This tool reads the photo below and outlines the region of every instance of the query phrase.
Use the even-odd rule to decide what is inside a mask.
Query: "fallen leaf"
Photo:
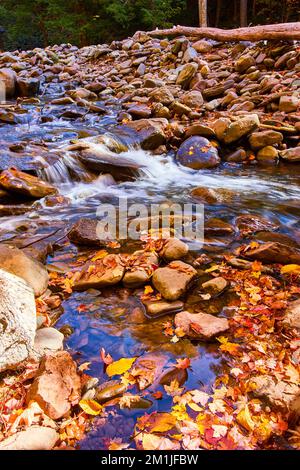
[[[136,359],[136,357],[132,358],[123,358],[108,365],[106,372],[108,376],[121,375],[125,372],[127,372],[132,366]]]
[[[94,400],[81,400],[79,403],[79,405],[86,414],[96,416],[100,414],[103,408],[101,405]]]

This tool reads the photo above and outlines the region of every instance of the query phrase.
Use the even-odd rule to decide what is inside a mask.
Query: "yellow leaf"
[[[238,423],[243,426],[243,427],[249,431],[253,431],[255,427],[255,423],[252,419],[248,406],[246,405],[244,409],[239,412],[236,419],[237,419]]]
[[[151,432],[165,432],[175,427],[176,423],[176,417],[168,413],[156,413],[152,415],[149,421],[146,426],[148,431]]]
[[[79,403],[80,406],[85,413],[91,415],[96,416],[100,414],[103,408],[101,405],[94,400],[81,400]]]
[[[294,264],[287,264],[289,265],[282,266],[281,270],[281,274],[300,274],[300,265]]]
[[[193,402],[189,402],[191,403],[188,403],[188,406],[193,410],[197,412],[199,412],[203,411],[203,407],[202,409],[200,406]]]
[[[123,358],[108,365],[106,372],[108,376],[121,375],[129,370],[132,366],[136,359],[136,357],[132,358]]]
[[[93,260],[93,262],[101,259],[107,256],[108,254],[109,253],[105,250],[101,250],[97,252],[91,260],[92,262]]]
[[[218,265],[214,265],[212,266],[204,271],[206,272],[204,273],[208,273],[213,272],[217,270],[219,270],[220,266]]]
[[[148,285],[144,287],[144,295],[152,294],[154,292],[152,287],[149,285]]]

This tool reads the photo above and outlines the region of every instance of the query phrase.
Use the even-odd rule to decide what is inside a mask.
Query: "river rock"
[[[185,129],[185,138],[196,135],[208,138],[215,138],[216,136],[214,132],[210,127],[200,124],[192,124],[192,125]]]
[[[198,65],[194,63],[188,63],[181,69],[178,75],[176,80],[176,84],[180,86],[184,89],[188,89],[190,83],[192,79],[195,75],[197,71],[198,67]]]
[[[160,103],[167,106],[171,104],[174,100],[175,99],[172,93],[168,87],[166,86],[163,86],[156,88],[152,91],[149,94],[149,96],[152,100]]]
[[[41,363],[37,375],[29,389],[27,395],[27,404],[31,401],[36,401],[46,414],[52,419],[56,420],[61,418],[69,412],[72,406],[78,403],[81,396],[81,384],[80,377],[77,372],[77,367],[75,363],[68,352],[64,351],[60,351],[44,357]]]
[[[0,244],[0,268],[23,279],[33,290],[37,297],[43,294],[46,290],[48,286],[48,280],[49,280],[47,271],[43,265],[38,261],[27,255],[21,250],[15,247],[5,244]]]
[[[249,136],[249,141],[250,145],[253,150],[258,150],[261,148],[272,145],[281,143],[283,139],[283,135],[279,132],[278,132],[271,130],[264,130],[266,131],[252,133],[250,137]]]
[[[26,359],[34,343],[34,339],[36,328],[36,309],[34,295],[33,291],[24,280],[12,274],[0,269],[0,371],[15,367],[22,361]]]
[[[15,94],[16,86],[16,80],[17,76],[15,72],[11,69],[7,68],[4,68],[0,69],[0,81],[4,82],[6,97],[6,99],[12,98]]]
[[[212,296],[216,296],[220,294],[225,290],[228,285],[228,284],[227,280],[222,277],[217,277],[213,278],[210,280],[205,282],[201,285],[201,289],[206,293],[210,294]]]
[[[209,314],[201,313],[194,314],[187,311],[182,311],[184,312],[177,313],[175,317],[175,324],[176,328],[182,329],[188,337],[203,340],[209,340],[213,338],[218,335],[223,333],[229,329],[229,324],[227,319],[223,318],[219,318]]]
[[[297,110],[300,104],[300,99],[295,96],[281,96],[279,103],[279,111],[287,113],[293,112]]]
[[[238,73],[243,73],[247,71],[250,67],[255,65],[255,60],[252,56],[248,55],[243,55],[236,61],[235,66],[235,68]]]
[[[12,435],[0,442],[0,451],[5,450],[13,451],[30,450],[51,450],[55,445],[59,438],[58,432],[54,429],[47,427],[34,425],[27,427],[24,431],[20,431]]]
[[[252,114],[239,119],[236,121],[231,123],[225,131],[222,138],[225,144],[230,144],[236,141],[249,134],[259,126],[259,119],[257,114]]]
[[[33,79],[35,78],[28,79],[18,78],[17,81],[17,93],[22,97],[31,97],[35,96],[39,93],[40,85],[40,81],[37,79]]]
[[[157,267],[159,263],[158,255],[154,252],[145,252],[141,250],[134,253],[125,261],[126,267],[126,271],[123,280],[124,285],[128,287],[137,287],[143,285],[149,281],[154,271]]]
[[[272,146],[268,146],[261,148],[258,152],[256,156],[258,162],[265,163],[272,163],[277,162],[279,156],[278,154],[278,150]]]
[[[96,219],[81,218],[73,225],[68,235],[69,240],[73,243],[77,245],[96,246],[103,246],[103,241],[102,243],[97,234],[97,230],[98,220]]]
[[[170,238],[166,240],[165,239],[163,246],[158,252],[159,256],[162,257],[168,261],[178,260],[185,256],[188,253],[189,249],[187,245],[187,244],[176,238]]]
[[[48,195],[57,194],[57,189],[48,183],[45,182],[34,176],[24,173],[13,168],[3,171],[0,175],[0,186],[5,189],[14,193],[20,194],[28,197],[37,199],[42,198]]]
[[[288,161],[289,162],[299,162],[300,160],[300,146],[292,148],[290,148],[279,152],[280,157],[284,160]]]
[[[181,145],[178,150],[176,157],[177,161],[184,166],[197,170],[208,168],[212,168],[218,166],[221,161],[216,148],[206,138],[198,136],[192,136],[185,140]]]
[[[242,255],[246,258],[258,260],[266,263],[295,264],[300,264],[300,249],[299,249],[275,242],[262,243],[258,248],[251,249]]]
[[[86,263],[82,270],[76,279],[74,283],[74,290],[86,290],[90,288],[94,288],[96,289],[101,287],[110,286],[116,284],[122,280],[125,270],[125,268],[120,256],[118,255],[111,254],[99,259]]]
[[[202,53],[210,52],[212,50],[213,46],[211,43],[204,39],[200,39],[202,40],[196,41],[197,42],[193,43],[193,47],[197,52]]]
[[[152,277],[152,281],[154,286],[161,294],[163,298],[171,301],[179,299],[183,295],[187,289],[189,284],[197,274],[197,271],[191,266],[181,261],[172,261],[169,265],[165,267],[159,268],[155,271]]]
[[[41,328],[37,330],[35,337],[33,348],[31,355],[32,358],[39,360],[44,356],[51,353],[61,350],[63,348],[63,344],[64,336],[61,332],[54,328],[50,327],[44,327],[46,328]]]
[[[201,92],[196,90],[191,90],[183,95],[180,99],[180,102],[193,109],[197,109],[201,108],[204,102],[204,100]]]
[[[126,124],[126,128],[127,127],[135,131],[137,137],[135,142],[141,145],[144,150],[154,150],[161,145],[165,143],[166,139],[165,130],[168,124],[168,120],[163,118],[152,118],[150,119],[140,119]]]
[[[218,218],[213,217],[205,221],[204,229],[204,233],[207,235],[222,236],[230,235],[234,233],[235,232],[234,227],[230,224],[223,220]]]
[[[289,303],[284,316],[282,323],[286,326],[290,328],[300,329],[300,299],[297,300]]]
[[[237,217],[235,221],[237,227],[243,236],[245,236],[261,231],[274,231],[278,229],[279,225],[268,220],[258,215],[244,214]]]
[[[191,195],[198,200],[210,204],[225,202],[230,202],[234,199],[235,193],[229,189],[217,188],[216,189],[203,187],[198,187],[191,190]]]
[[[291,382],[281,380],[275,381],[273,377],[266,375],[262,375],[257,377],[252,378],[250,382],[253,389],[255,395],[262,398],[267,399],[270,404],[279,409],[286,411],[288,410],[294,412],[298,415],[300,414],[300,389],[299,384]]]
[[[184,306],[183,302],[176,300],[178,301],[168,301],[161,299],[163,300],[153,301],[145,301],[143,302],[146,308],[147,315],[152,318],[160,317],[160,316],[179,312],[179,311],[183,310],[183,306]]]

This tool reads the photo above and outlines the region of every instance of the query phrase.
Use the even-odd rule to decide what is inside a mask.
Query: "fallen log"
[[[201,28],[199,27],[174,26],[173,28],[161,30],[157,29],[146,33],[150,36],[156,37],[163,36],[174,36],[172,37],[183,35],[198,38],[205,38],[220,41],[243,41],[278,40],[300,40],[300,22],[295,22],[293,23],[286,23],[248,27],[227,30],[216,28],[205,27]],[[133,37],[138,37],[142,32],[137,32]]]

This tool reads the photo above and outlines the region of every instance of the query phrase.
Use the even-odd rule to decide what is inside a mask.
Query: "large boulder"
[[[18,432],[12,435],[0,442],[0,451],[10,450],[51,450],[55,445],[59,438],[58,432],[54,429],[47,427],[34,425],[29,427],[23,431]]]
[[[30,198],[42,198],[49,195],[57,194],[57,189],[48,183],[45,182],[34,176],[24,173],[13,168],[11,168],[2,172],[0,176],[0,186],[5,189],[14,193],[23,195]]]
[[[222,333],[223,333],[229,329],[229,323],[227,319],[223,318],[219,318],[209,314],[202,313],[198,313],[194,314],[186,311],[181,312],[176,314],[175,319],[175,324],[176,328],[181,328],[187,336],[197,339],[205,340],[209,340]]]
[[[179,299],[186,291],[188,287],[191,282],[195,277],[197,275],[197,271],[191,266],[181,261],[172,261],[169,265],[165,267],[159,268],[155,271],[152,277],[152,281],[154,286],[160,293],[164,299],[173,301]]]
[[[125,270],[124,263],[119,255],[110,254],[100,259],[86,263],[82,270],[78,275],[74,283],[74,290],[86,290],[90,288],[97,288],[115,285],[122,280]]]
[[[12,274],[0,269],[0,371],[15,367],[22,361],[27,358],[34,342],[36,327],[36,309],[34,295],[33,291],[24,280]]]
[[[185,140],[181,145],[178,150],[176,157],[177,161],[184,166],[197,170],[208,168],[212,168],[218,166],[221,161],[216,148],[211,144],[209,140],[203,137],[197,136],[192,136]]]
[[[3,68],[1,69],[0,70],[0,82],[4,83],[4,87],[6,96],[6,99],[11,98],[15,95],[16,87],[16,73],[11,69],[7,68]]]
[[[45,292],[48,286],[48,273],[45,267],[38,261],[27,255],[21,250],[6,244],[0,244],[0,268],[22,278],[33,289],[35,296],[40,296]]]
[[[81,384],[80,377],[77,372],[77,367],[75,363],[68,352],[64,351],[60,351],[47,356],[42,360],[36,377],[33,383],[30,387],[27,394],[27,404],[31,401],[36,401],[45,413],[52,419],[56,420],[61,418],[69,412],[72,406],[78,403],[81,397]]]
[[[226,128],[224,133],[222,139],[226,144],[230,144],[240,139],[245,136],[246,136],[254,130],[259,126],[259,119],[257,114],[252,114],[239,119],[237,121],[233,122]]]

